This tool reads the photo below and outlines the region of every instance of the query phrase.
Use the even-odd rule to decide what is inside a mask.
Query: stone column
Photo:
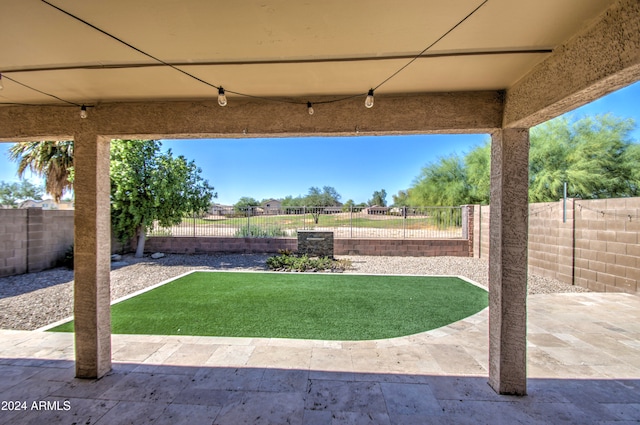
[[[99,378],[111,370],[110,269],[110,245],[111,241],[110,218],[110,180],[109,176],[110,154],[110,140],[90,133],[81,133],[74,136],[75,195],[74,242],[74,304],[76,367],[76,378]]]
[[[489,278],[489,383],[495,391],[501,394],[526,395],[526,318],[527,273],[528,215],[528,169],[529,135],[528,129],[503,129],[492,134],[491,155],[491,188]]]

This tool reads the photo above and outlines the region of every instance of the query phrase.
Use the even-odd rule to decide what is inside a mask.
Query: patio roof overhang
[[[198,137],[240,134],[246,130],[254,135],[345,134],[366,134],[418,132],[486,132],[496,128],[530,127],[635,81],[638,75],[638,27],[637,2],[604,0],[526,1],[514,2],[507,0],[408,1],[391,6],[385,1],[327,2],[304,4],[282,1],[269,2],[147,1],[116,0],[108,2],[9,0],[3,3],[0,25],[3,53],[0,64],[4,87],[0,92],[0,139],[20,139],[70,135],[81,125],[91,127],[101,134],[160,136],[184,135]],[[375,87],[376,105],[370,111],[362,107],[367,91]],[[217,87],[224,87],[230,103],[224,109],[217,106]],[[79,106],[89,105],[90,120],[78,121]],[[317,112],[311,119],[306,112],[306,102],[312,102]],[[37,125],[29,125],[28,116],[38,116]]]

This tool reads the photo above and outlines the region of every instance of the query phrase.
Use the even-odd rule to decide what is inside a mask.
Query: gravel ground
[[[72,315],[73,307],[73,271],[59,268],[36,273],[0,278],[0,329],[10,329],[33,330]],[[136,259],[131,256],[124,256],[121,262],[112,264],[111,279],[111,298],[117,299],[131,293],[192,270],[219,270],[223,269],[246,270],[265,270],[265,260],[271,255],[169,255],[156,261],[150,258]],[[488,268],[486,260],[458,257],[390,257],[368,256],[339,256],[352,260],[353,268],[346,273],[451,275],[457,275],[470,278],[486,288],[488,280]],[[557,280],[529,274],[528,285],[528,294],[567,292],[588,292],[583,288],[565,284]]]

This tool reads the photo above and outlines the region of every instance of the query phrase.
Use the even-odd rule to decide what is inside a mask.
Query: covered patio
[[[490,309],[474,334],[474,355],[482,367],[459,370],[473,382],[487,383],[498,394],[524,395],[538,384],[527,360],[527,203],[529,128],[640,79],[640,3],[636,0],[530,0],[515,2],[508,0],[428,2],[413,0],[397,4],[365,1],[304,4],[297,2],[246,2],[223,4],[202,1],[156,2],[121,0],[98,2],[7,0],[0,17],[3,53],[0,63],[3,87],[0,93],[0,141],[75,140],[75,336],[73,353],[67,336],[50,337],[39,334],[3,333],[3,340],[23,341],[1,352],[4,364],[19,377],[30,373],[21,363],[22,356],[38,377],[47,365],[70,387],[86,390],[110,385],[115,393],[119,383],[151,356],[141,345],[171,343],[163,337],[141,337],[140,341],[111,335],[109,303],[110,212],[109,207],[109,143],[113,138],[216,138],[455,133],[490,133],[492,140],[490,282]],[[557,394],[583,391],[585,381],[572,381],[569,369],[536,397],[549,401]],[[514,415],[537,400],[502,398],[482,384],[479,397],[491,407],[514,402]],[[591,323],[596,314],[606,314],[616,295],[593,295],[584,323]],[[50,360],[38,351],[20,350],[40,342],[46,346],[53,337],[62,360]],[[427,371],[398,371],[412,381],[431,378]],[[412,398],[389,383],[387,400]],[[455,370],[443,370],[439,381],[455,387]],[[533,298],[529,301],[530,335],[537,325]],[[431,346],[404,344],[407,353],[432,351]],[[99,381],[77,381],[69,377],[98,379],[110,373],[116,360],[115,373]],[[249,363],[228,370],[252,374]],[[209,365],[220,384],[225,378],[216,376],[222,362]],[[364,107],[367,95],[374,95],[373,108]],[[619,381],[598,381],[604,390]],[[262,373],[283,365],[270,361]],[[337,382],[350,372],[338,367]],[[346,387],[345,397],[353,396],[359,389]],[[149,380],[161,375],[140,369]],[[618,377],[601,373],[595,380]],[[247,409],[259,405],[245,398]],[[158,365],[164,371],[186,371]],[[378,383],[386,382],[386,375],[378,375]],[[566,334],[556,328],[544,332]],[[310,362],[309,376],[316,370]],[[324,366],[317,373],[334,369]]]
[[[383,340],[355,342],[271,339],[117,335],[112,336],[113,369],[100,380],[74,380],[73,338],[71,334],[21,331],[0,331],[0,400],[27,402],[27,411],[1,411],[0,418],[4,423],[95,424],[131,423],[236,425],[241,424],[514,424],[614,424],[637,423],[640,413],[640,298],[629,294],[569,293],[530,295],[528,306],[528,397],[498,396],[487,383],[488,310],[446,327],[407,337]],[[33,400],[53,402],[49,409],[31,410]]]

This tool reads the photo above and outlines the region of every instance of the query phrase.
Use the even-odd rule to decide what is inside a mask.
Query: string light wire
[[[57,96],[43,91],[23,83],[16,80],[10,77],[9,77],[5,74],[3,74],[2,78],[10,81],[31,90],[47,96],[68,104],[71,105],[79,107],[82,105],[77,103],[67,100],[66,100]]]
[[[155,61],[163,65],[173,69],[199,82],[217,90],[222,88],[188,72],[149,53],[137,47],[83,19],[57,6],[46,0],[41,0],[41,2],[55,9],[73,19],[84,24],[106,36]],[[461,25],[490,0],[485,0],[448,30],[405,64],[367,92],[364,92],[328,100],[313,102],[316,104],[326,104],[340,102],[371,94],[395,77],[401,72],[412,64],[419,58],[440,41]],[[307,105],[308,101],[298,101],[279,98],[265,97],[248,94],[224,88],[224,92],[234,94],[239,96],[282,103],[297,104]],[[45,95],[75,106],[81,106],[80,104],[74,103],[19,82],[14,79],[7,77],[5,73],[3,77],[20,85]]]
[[[463,23],[478,11],[482,7],[489,1],[485,0],[483,2],[462,19],[442,35],[440,37],[430,44],[412,59],[384,80],[379,84],[373,88],[373,92],[374,91],[381,87],[409,66],[436,44],[443,39]]]

